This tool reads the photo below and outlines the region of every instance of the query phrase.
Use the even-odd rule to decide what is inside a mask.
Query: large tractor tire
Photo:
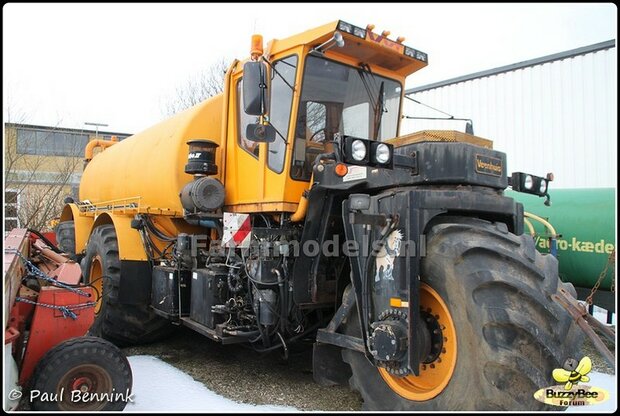
[[[451,218],[449,223],[435,224],[427,236],[427,252],[422,262],[420,303],[423,320],[440,329],[443,340],[441,351],[434,361],[422,365],[420,376],[398,377],[374,366],[361,353],[343,349],[343,358],[352,368],[350,386],[362,394],[365,410],[541,410],[550,408],[534,399],[533,394],[541,388],[556,384],[552,377],[553,369],[561,367],[567,358],[579,359],[583,335],[564,309],[550,298],[561,286],[575,295],[573,286],[559,281],[555,257],[538,253],[530,236],[517,236],[509,232],[504,224],[494,224],[477,219]],[[351,315],[345,327],[345,333],[360,335],[357,315]]]
[[[121,266],[115,229],[111,223],[97,227],[93,230],[88,242],[85,255],[81,263],[82,273],[84,277],[84,282],[93,286],[97,290],[99,296],[95,310],[95,320],[89,332],[93,335],[102,337],[113,342],[119,346],[125,346],[153,342],[168,336],[174,329],[170,322],[156,315],[148,304],[133,305],[119,303],[119,289],[121,278]]]
[[[68,254],[71,259],[79,263],[82,257],[76,253],[76,241],[74,221],[66,221],[58,224],[56,231],[56,235],[58,246],[63,252]]]
[[[132,386],[132,373],[128,360],[118,348],[109,342],[97,337],[79,337],[62,342],[47,352],[37,365],[30,384],[32,401],[31,405],[34,410],[51,411],[119,411],[124,409],[130,398]]]

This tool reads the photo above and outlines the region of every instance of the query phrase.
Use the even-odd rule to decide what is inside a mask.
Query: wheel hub
[[[90,391],[92,387],[92,380],[89,379],[91,378],[85,377],[79,377],[73,382],[72,386],[72,390],[77,390],[82,392],[83,393]]]
[[[373,330],[369,340],[370,346],[370,350],[375,359],[382,361],[399,361],[403,359],[407,351],[407,332],[406,317],[402,311],[391,309],[381,314],[380,321],[375,322],[370,326]]]
[[[414,401],[425,401],[433,398],[443,391],[452,377],[456,365],[457,351],[456,331],[449,309],[439,294],[432,288],[423,282],[420,287],[420,321],[414,339],[414,349],[419,352],[420,368],[420,376],[411,375],[406,364],[406,353],[401,361],[386,361],[376,360],[379,372],[389,388],[402,397]],[[399,310],[398,319],[407,325],[406,310]]]
[[[407,364],[408,336],[407,338],[408,322],[406,311],[395,309],[390,309],[381,313],[378,321],[371,324],[372,331],[369,339],[370,351],[379,366],[383,367],[390,373],[401,377],[411,374]],[[431,313],[431,309],[426,310],[421,306],[420,311],[420,325],[418,325],[414,342],[414,347],[418,355],[420,363],[429,364],[437,360],[442,352],[444,336],[437,318]]]
[[[73,391],[78,391],[82,393],[108,393],[113,391],[113,383],[109,373],[103,368],[94,364],[83,364],[69,369],[60,379],[56,387],[56,392],[60,397],[64,391],[65,396]],[[102,410],[105,406],[107,402],[93,400],[84,402],[82,401],[62,400],[59,404],[60,410],[66,410],[70,411],[77,410],[83,411]]]

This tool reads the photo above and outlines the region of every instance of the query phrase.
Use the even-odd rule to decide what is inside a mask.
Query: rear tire
[[[349,350],[343,350],[343,359],[350,364],[353,375],[350,380],[351,387],[360,392],[364,400],[364,408],[370,410],[539,410],[551,408],[535,400],[533,395],[538,389],[556,384],[552,377],[552,370],[561,366],[567,358],[579,359],[583,335],[566,311],[550,298],[561,286],[574,294],[573,285],[561,283],[558,277],[557,260],[552,256],[539,254],[535,249],[532,238],[525,235],[519,236],[509,233],[505,225],[472,219],[452,218],[450,223],[436,224],[427,236],[427,253],[422,262],[421,280],[438,294],[447,307],[456,331],[456,364],[446,386],[432,398],[425,400],[410,400],[417,394],[414,388],[403,393],[402,378],[396,381],[400,382],[401,388],[390,387],[377,369],[362,354]],[[356,316],[351,316],[344,332],[360,334]],[[417,379],[418,385],[424,384],[424,370]]]
[[[56,231],[56,235],[58,246],[64,253],[68,254],[71,259],[79,263],[83,256],[76,253],[76,245],[75,228],[74,221],[66,221],[58,224]]]
[[[31,391],[37,391],[42,393],[31,402],[33,410],[52,411],[119,411],[125,408],[127,401],[127,396],[131,393],[132,385],[132,373],[128,360],[118,348],[109,342],[97,337],[79,337],[62,342],[47,352],[37,365],[31,381]],[[58,395],[55,400],[44,400],[54,395]],[[76,395],[71,391],[81,391]],[[90,400],[96,398],[100,400]]]
[[[127,305],[119,302],[119,290],[121,278],[121,266],[115,229],[112,223],[96,227],[93,231],[88,242],[85,256],[81,264],[85,283],[89,283],[96,288],[100,295],[100,299],[95,309],[95,320],[89,333],[109,340],[119,346],[125,346],[153,342],[168,336],[174,329],[170,322],[156,315],[148,304]]]

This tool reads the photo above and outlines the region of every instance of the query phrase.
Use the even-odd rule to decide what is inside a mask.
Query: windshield
[[[295,179],[309,180],[314,159],[317,155],[326,151],[325,144],[333,140],[336,134],[353,136],[366,139],[384,140],[395,137],[397,132],[401,90],[401,85],[396,81],[373,74],[366,69],[352,67],[314,56],[309,56],[306,62],[299,109],[296,123],[294,153],[291,176]]]

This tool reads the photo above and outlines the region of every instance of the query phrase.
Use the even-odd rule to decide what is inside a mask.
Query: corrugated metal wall
[[[410,95],[417,100],[458,117],[473,119],[475,135],[494,140],[494,148],[508,153],[508,172],[523,171],[544,176],[548,171],[555,174],[554,188],[617,187],[617,78],[616,47],[590,53],[423,91]],[[404,120],[401,128],[401,134],[427,129],[451,129],[465,131],[465,122]],[[444,117],[441,113],[426,108],[409,100],[405,100],[403,114],[414,116]]]

